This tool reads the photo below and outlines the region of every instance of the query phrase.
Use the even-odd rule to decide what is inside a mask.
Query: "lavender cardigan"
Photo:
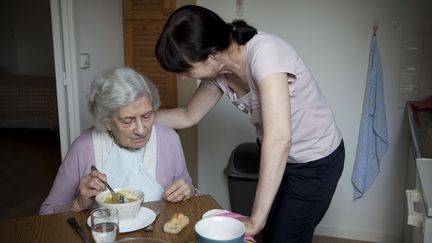
[[[66,205],[72,202],[77,196],[79,192],[78,186],[83,177],[90,173],[90,166],[94,164],[95,159],[92,136],[92,128],[86,131],[74,141],[66,155],[64,160],[58,171],[57,175],[52,188],[48,196],[42,204],[40,210],[39,214],[46,214],[61,213],[65,211]],[[159,124],[154,124],[157,131],[157,150],[156,173],[156,179],[164,189],[176,180],[181,178],[190,183],[192,181],[187,169],[182,147],[177,133],[172,129]]]

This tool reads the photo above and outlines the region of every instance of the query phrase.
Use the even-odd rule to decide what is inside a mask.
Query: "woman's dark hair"
[[[155,48],[155,55],[160,65],[167,71],[178,73],[186,71],[192,67],[190,63],[205,61],[210,54],[227,49],[232,41],[234,41],[241,45],[245,44],[258,32],[255,28],[249,25],[244,20],[235,20],[231,23],[227,23],[215,13],[206,8],[194,5],[187,5],[179,8],[171,14],[164,27]]]

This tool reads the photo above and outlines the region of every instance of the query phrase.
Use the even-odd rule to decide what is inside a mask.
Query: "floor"
[[[57,170],[61,162],[61,157],[59,141],[59,134],[53,131],[38,129],[0,129],[0,187],[3,191],[3,195],[9,195],[0,201],[0,219],[37,215],[41,204],[48,194],[56,175]],[[370,242],[342,239],[320,236],[315,236],[312,243],[370,243]]]

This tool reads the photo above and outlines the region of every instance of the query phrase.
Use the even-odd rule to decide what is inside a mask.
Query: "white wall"
[[[399,63],[400,59],[401,26],[408,24],[418,24],[421,20],[417,7],[411,7],[420,1],[399,0],[361,1],[332,0],[328,1],[313,0],[303,1],[285,0],[273,1],[248,0],[244,1],[244,19],[260,30],[280,35],[295,47],[311,70],[334,112],[345,141],[346,152],[345,168],[329,210],[317,229],[316,234],[388,243],[401,242],[404,222],[403,216],[405,199],[404,195],[406,162],[408,142],[407,129],[404,119],[404,109],[398,107]],[[381,164],[381,172],[371,189],[358,201],[352,201],[352,191],[351,177],[355,156],[366,76],[373,20],[380,20],[380,27],[377,33],[384,71],[385,99],[390,147]],[[224,207],[229,208],[229,199],[226,179],[222,172],[234,147],[243,142],[251,142],[255,140],[254,130],[245,117],[224,99],[198,126],[198,185],[203,192],[212,194]],[[226,20],[236,19],[235,0],[198,0],[197,4],[211,9],[218,13]]]
[[[123,31],[122,10],[122,0],[94,0],[90,1],[80,0],[77,3],[77,13],[79,37],[78,49],[80,53],[88,53],[90,56],[90,68],[81,70],[79,87],[80,93],[80,108],[81,130],[84,130],[93,125],[92,117],[87,108],[87,97],[89,93],[91,81],[97,76],[106,70],[124,65]]]

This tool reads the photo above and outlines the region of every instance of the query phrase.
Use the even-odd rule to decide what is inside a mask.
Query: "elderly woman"
[[[92,82],[89,100],[89,107],[95,122],[94,127],[86,131],[73,142],[59,170],[53,186],[48,196],[41,206],[40,214],[49,214],[70,211],[76,212],[90,208],[94,201],[95,196],[100,192],[105,190],[104,182],[107,181],[113,188],[128,187],[140,189],[145,193],[145,201],[164,200],[175,202],[187,199],[196,194],[197,190],[193,186],[186,167],[183,151],[178,135],[173,129],[154,123],[154,114],[160,105],[158,91],[152,83],[130,68],[118,68],[103,74]],[[91,165],[96,166],[100,172],[90,170]]]

